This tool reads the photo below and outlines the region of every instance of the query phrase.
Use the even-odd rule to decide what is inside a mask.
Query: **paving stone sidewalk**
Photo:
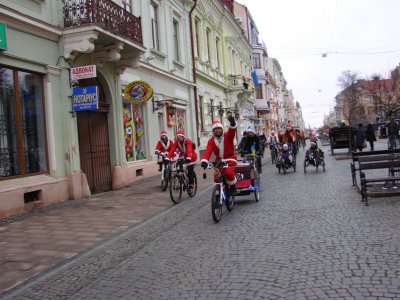
[[[156,175],[136,182],[130,186],[120,190],[94,195],[89,198],[78,201],[71,200],[64,203],[26,214],[6,219],[0,220],[0,294],[17,286],[35,276],[60,265],[101,243],[173,207],[168,190],[162,193],[160,185],[160,176]],[[198,177],[198,192],[211,187],[212,170],[206,170],[207,180],[202,179],[203,170],[198,166],[196,170]],[[196,197],[191,198],[185,193],[182,201],[196,201]]]

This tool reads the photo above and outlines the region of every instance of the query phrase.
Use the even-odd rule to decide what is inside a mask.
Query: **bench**
[[[369,184],[374,183],[379,183],[383,182],[388,183],[393,183],[400,180],[400,176],[395,176],[400,170],[400,153],[388,153],[386,154],[379,154],[360,156],[358,158],[358,169],[360,173],[361,190],[362,202],[365,202],[365,205],[368,206],[368,193],[367,188]],[[379,169],[387,171],[386,175],[375,177],[370,174],[367,179],[366,171],[369,170],[379,170]]]
[[[400,154],[400,149],[395,149],[391,150],[380,150],[370,151],[356,152],[352,151],[352,162],[350,162],[350,165],[352,177],[352,182],[353,186],[357,186],[356,173],[358,170],[357,165],[359,156],[360,157],[370,156],[379,155],[383,155],[392,153],[396,153]]]

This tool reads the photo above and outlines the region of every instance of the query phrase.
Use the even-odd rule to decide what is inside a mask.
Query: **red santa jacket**
[[[237,156],[235,153],[234,143],[234,139],[236,134],[236,127],[230,127],[227,132],[226,131],[220,139],[214,136],[209,139],[206,147],[205,152],[201,161],[208,162],[213,152],[214,153],[217,161],[222,159],[227,160],[237,160]]]
[[[175,140],[167,156],[168,158],[172,158],[175,157],[175,152],[177,149],[179,153],[178,153],[180,158],[191,158],[191,162],[193,163],[197,161],[197,155],[194,149],[193,150],[193,145],[192,141],[188,138],[185,138],[183,144],[180,144],[178,140]]]
[[[282,144],[286,144],[290,145],[289,144],[294,142],[294,138],[291,132],[290,132],[286,130],[282,135],[282,137],[280,139],[281,144],[284,145]]]
[[[173,144],[173,141],[169,139],[168,140],[166,144],[161,140],[159,140],[157,144],[155,149],[156,151],[160,151],[162,153],[169,152],[170,149]]]

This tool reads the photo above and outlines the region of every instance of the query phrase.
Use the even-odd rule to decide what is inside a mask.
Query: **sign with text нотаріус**
[[[77,112],[81,111],[96,110],[98,109],[98,90],[97,86],[90,86],[88,87],[78,88],[74,88],[73,91],[72,102],[73,100],[73,111]]]

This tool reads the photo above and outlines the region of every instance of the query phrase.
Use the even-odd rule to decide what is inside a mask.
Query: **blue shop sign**
[[[98,109],[98,87],[96,86],[90,86],[88,87],[78,88],[74,88],[73,91],[73,111],[77,112],[81,111],[96,110]]]

